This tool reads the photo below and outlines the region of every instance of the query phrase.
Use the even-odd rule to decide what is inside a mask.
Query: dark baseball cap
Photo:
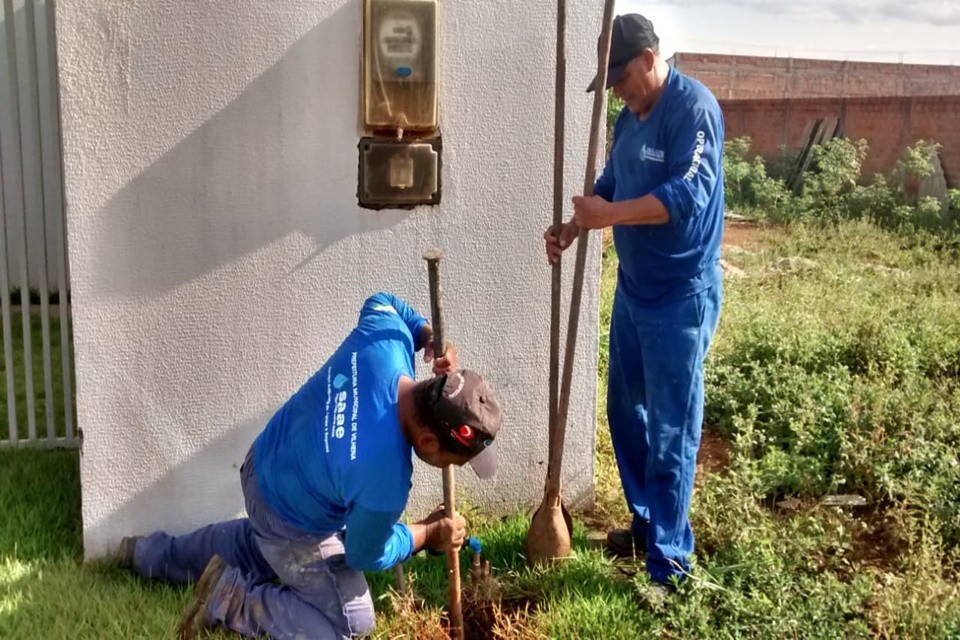
[[[469,462],[477,476],[483,479],[489,478],[496,474],[498,467],[498,452],[495,440],[503,422],[500,406],[491,388],[478,373],[470,370],[458,370],[438,377],[433,389],[432,420],[429,426],[445,448],[451,452],[469,457]]]
[[[640,14],[631,14],[617,15],[612,23],[609,60],[606,83],[608,89],[621,78],[628,63],[642,53],[644,49],[656,47],[659,43],[659,39],[654,30],[652,22]],[[594,77],[586,91],[591,93],[596,87],[598,78]],[[598,51],[600,46],[600,42],[598,38]]]

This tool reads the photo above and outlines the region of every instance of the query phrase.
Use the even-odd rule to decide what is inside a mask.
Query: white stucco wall
[[[458,472],[458,496],[498,513],[539,504],[546,465],[550,273],[543,254],[542,231],[551,219],[555,4],[550,0],[492,5],[484,0],[448,1],[441,6],[443,203],[435,208],[373,212],[356,206],[361,10],[360,0],[292,0],[280,3],[215,3],[198,0],[61,0],[57,13],[67,214],[74,307],[79,425],[83,432],[82,465],[84,538],[88,558],[97,555],[121,536],[161,528],[176,533],[243,513],[238,471],[247,447],[274,410],[322,363],[352,326],[365,296],[383,288],[404,297],[429,317],[427,274],[421,253],[432,245],[444,249],[443,284],[448,336],[458,344],[462,364],[484,372],[499,391],[508,417],[501,445],[505,460],[496,482],[480,484],[466,467]],[[591,242],[565,462],[567,499],[572,505],[592,498],[599,261],[599,236]],[[602,5],[569,3],[566,192],[582,190],[592,97],[583,90],[593,75]],[[416,516],[442,499],[441,471],[418,466],[410,512]],[[575,253],[569,252],[565,272],[569,282]]]

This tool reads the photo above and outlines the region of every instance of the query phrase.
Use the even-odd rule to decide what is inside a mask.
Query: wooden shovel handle
[[[553,226],[554,232],[559,236],[562,225],[563,210],[565,103],[565,83],[566,69],[565,46],[566,10],[565,0],[558,0],[557,5],[556,79],[555,102],[555,138],[554,161]],[[551,298],[549,385],[548,440],[548,460],[552,461],[554,457],[559,396],[560,311],[562,278],[561,260],[559,256],[552,267]],[[557,475],[558,471],[548,464],[547,479],[548,486],[551,481],[550,475]]]
[[[559,495],[560,483],[560,472],[570,396],[570,390],[582,296],[582,290],[589,230],[581,229],[578,236],[577,252],[572,293],[571,298],[562,383],[557,416],[555,441],[549,466],[555,472],[551,474],[548,490],[550,496]],[[583,193],[585,197],[591,196],[593,191],[599,142],[599,133],[606,90],[607,71],[615,0],[605,0],[602,29],[598,53],[597,80],[595,88],[585,181]]]
[[[428,269],[434,348],[434,358],[441,358],[445,353],[442,294],[440,283],[440,261],[442,257],[442,250],[434,248],[424,253],[423,258],[427,261]],[[450,631],[451,639],[462,640],[464,631],[461,601],[461,586],[459,556],[457,551],[451,549],[446,552],[447,560],[451,626]],[[453,467],[447,464],[443,469],[443,490],[445,515],[449,518],[453,518],[455,513],[455,480]]]

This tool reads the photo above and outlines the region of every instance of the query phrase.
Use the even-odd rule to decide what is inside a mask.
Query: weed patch
[[[523,553],[529,519],[523,514],[496,520],[470,511],[471,534],[480,538],[497,587],[493,595],[470,589],[470,553],[463,553],[464,612],[470,638],[546,639],[726,638],[960,638],[960,433],[954,416],[960,415],[960,265],[943,240],[893,233],[861,220],[761,228],[737,239],[742,250],[727,254],[745,276],[728,280],[719,330],[706,367],[706,416],[691,515],[697,545],[690,576],[662,608],[652,606],[643,562],[614,561],[592,544],[585,523],[602,531],[629,522],[605,418],[608,323],[617,261],[615,246],[606,244],[601,288],[596,497],[594,512],[575,515],[573,557],[551,569],[529,569]],[[77,453],[16,451],[0,453],[0,638],[71,638],[171,638],[191,589],[144,580],[106,564],[82,564]],[[376,639],[446,640],[448,636],[446,561],[421,554],[405,564],[409,594],[398,594],[393,571],[367,574],[377,611]],[[833,494],[857,495],[864,506],[830,506]],[[237,638],[216,629],[208,638]]]

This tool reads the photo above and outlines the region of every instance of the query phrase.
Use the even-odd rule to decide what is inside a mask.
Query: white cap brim
[[[497,448],[497,443],[493,442],[477,455],[470,459],[469,463],[478,477],[482,479],[489,479],[496,475],[499,463],[499,458]]]

